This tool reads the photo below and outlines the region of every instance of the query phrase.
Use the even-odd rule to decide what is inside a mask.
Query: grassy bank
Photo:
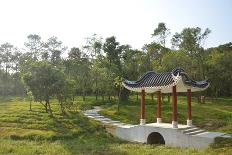
[[[32,111],[29,111],[29,102],[21,98],[8,98],[0,98],[0,154],[42,154],[134,154],[201,154],[229,154],[232,150],[229,146],[220,146],[213,148],[203,149],[199,150],[195,149],[187,149],[173,148],[160,145],[149,145],[130,143],[117,139],[106,132],[103,126],[97,122],[87,119],[79,112],[79,108],[84,106],[79,106],[76,110],[71,110],[64,116],[60,115],[56,101],[57,100],[52,100],[53,117],[46,113],[45,114],[43,107],[38,103],[32,102]],[[121,111],[123,115],[118,115],[114,114],[114,117],[125,119],[131,119],[126,117],[124,108],[131,106],[129,104],[121,106]],[[105,113],[114,111],[115,105],[108,106]],[[95,98],[91,97],[86,99],[90,106],[94,99]]]

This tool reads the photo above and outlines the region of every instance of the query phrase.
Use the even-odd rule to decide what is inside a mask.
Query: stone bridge
[[[115,129],[115,131],[114,135],[120,138],[128,141],[145,143],[150,144],[164,144],[169,146],[184,147],[201,148],[209,146],[209,144],[213,143],[215,138],[220,136],[221,137],[230,137],[230,135],[227,135],[223,133],[215,132],[208,132],[204,130],[202,130],[196,127],[190,127],[186,125],[178,125],[178,128],[172,128],[172,124],[164,123],[149,123],[151,124],[141,125],[128,126],[126,125],[120,126]]]
[[[100,115],[98,112],[101,109],[98,107],[93,108],[95,109],[84,111],[84,115],[92,119],[100,121],[106,125],[108,131],[115,136],[128,141],[133,142],[137,142],[151,144],[164,144],[168,146],[183,147],[199,148],[203,148],[208,146],[213,143],[215,138],[218,137],[231,138],[231,135],[223,133],[217,132],[209,132],[201,129],[194,126],[188,127],[190,126],[178,124],[178,128],[173,128],[173,125],[168,123],[153,123],[142,125],[134,125],[122,123],[118,121],[115,121]]]

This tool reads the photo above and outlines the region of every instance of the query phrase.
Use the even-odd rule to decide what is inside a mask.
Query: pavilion
[[[187,124],[188,126],[192,126],[192,121],[191,100],[191,96],[192,92],[202,91],[208,88],[209,84],[206,80],[202,81],[195,81],[189,78],[188,76],[183,69],[179,68],[177,68],[169,72],[161,73],[157,73],[153,71],[150,71],[144,74],[139,80],[135,81],[130,81],[126,80],[123,82],[123,86],[129,90],[142,93],[141,94],[141,100],[140,121],[140,125],[145,125],[145,92],[148,93],[152,93],[157,92],[157,123],[162,123],[161,110],[161,93],[172,93],[172,127],[174,128],[178,128],[177,115],[177,92],[187,92],[187,107],[188,113]]]

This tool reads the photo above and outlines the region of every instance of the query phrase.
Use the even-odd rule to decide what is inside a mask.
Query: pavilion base
[[[145,125],[146,123],[145,119],[140,119],[140,125]]]
[[[162,123],[162,118],[157,118],[157,123]]]
[[[178,122],[176,121],[172,121],[172,128],[178,128]]]
[[[165,145],[170,146],[185,148],[206,148],[212,143],[213,143],[216,137],[223,136],[224,138],[228,137],[232,138],[229,134],[216,132],[210,132],[202,130],[199,128],[193,127],[189,127],[186,125],[178,124],[178,129],[173,129],[171,123],[148,123],[145,125],[123,125],[116,128],[112,133],[116,136],[124,140],[143,143],[152,144],[153,140],[157,141],[156,140],[160,139],[159,137],[161,136],[164,140]],[[192,130],[197,131],[193,134],[186,134],[192,132]],[[156,137],[157,133],[160,136]],[[200,135],[198,131],[202,133]]]
[[[192,124],[192,120],[187,120],[187,126],[191,126],[189,127],[194,126]]]

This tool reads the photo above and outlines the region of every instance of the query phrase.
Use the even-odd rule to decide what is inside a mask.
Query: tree
[[[98,63],[97,59],[103,54],[101,54],[102,46],[102,38],[97,36],[95,33],[93,36],[86,38],[86,43],[83,47],[84,52],[87,53],[88,58],[90,58],[89,62],[90,62],[92,67],[90,67],[91,69],[91,74],[93,81],[93,85],[92,90],[95,92],[96,100],[98,99],[98,85],[99,75],[99,71],[98,67],[94,66]]]
[[[163,56],[161,64],[162,64],[162,70],[159,71],[164,72],[170,71],[177,67],[179,67],[184,68],[187,73],[190,73],[192,69],[192,63],[191,65],[192,61],[191,58],[186,55],[185,52],[181,51],[171,51],[167,53]]]
[[[102,39],[102,38],[97,36],[97,34],[92,35],[91,37],[87,37],[86,39],[86,43],[83,47],[83,50],[88,56],[90,58],[93,60],[93,59],[97,59],[96,58],[100,53],[101,55]]]
[[[74,47],[72,48],[71,48],[70,52],[68,54],[68,58],[71,60],[79,60],[82,56],[82,54],[79,48]]]
[[[83,100],[85,100],[86,92],[91,89],[90,86],[91,79],[90,78],[90,70],[91,64],[89,60],[84,53],[77,48],[72,48],[70,52],[68,53],[69,57],[67,58],[69,58],[66,62],[66,69],[70,74],[72,78],[73,79],[74,79],[76,84],[76,88],[77,92],[82,94]]]
[[[18,50],[16,49],[14,53],[12,55],[12,60],[11,58],[12,64],[12,68],[16,74],[19,70],[20,61],[22,53]]]
[[[9,75],[9,70],[11,66],[11,62],[13,54],[11,53],[13,53],[15,49],[14,46],[9,43],[5,43],[0,46],[0,50],[1,62],[4,64],[5,68],[5,77],[7,80],[8,73]]]
[[[30,104],[29,105],[29,111],[32,111],[32,107],[31,104],[33,100],[33,95],[31,91],[28,91],[27,94]]]
[[[139,68],[141,64],[141,58],[144,54],[143,52],[138,50],[129,49],[124,52],[123,51],[122,58],[122,63],[123,69],[122,67],[123,72],[123,76],[128,79],[132,79],[136,80],[138,78],[140,73],[139,72]]]
[[[91,89],[90,87],[92,82],[93,81],[89,78],[91,77],[90,74],[90,63],[88,59],[86,58],[82,58],[80,62],[79,60],[79,65],[78,69],[79,71],[77,76],[75,77],[77,77],[77,81],[79,85],[79,88],[82,94],[83,100],[84,102],[86,98],[85,98],[87,94],[87,91]]]
[[[154,42],[153,42],[149,44],[145,44],[143,48],[143,49],[146,53],[146,57],[147,61],[143,63],[147,64],[147,68],[150,70],[154,69],[159,71],[159,69],[160,71],[162,67],[161,60],[162,62],[162,58],[165,54],[166,53],[170,51],[170,49],[166,48],[159,44]]]
[[[175,33],[172,38],[171,40],[173,47],[178,47],[178,48],[183,50],[188,54],[191,56],[191,55],[195,55],[199,54],[200,50],[198,49],[202,48],[203,45],[205,40],[211,32],[211,30],[207,28],[205,30],[202,34],[201,29],[202,28],[197,27],[195,28],[184,28],[181,33]]]
[[[61,51],[59,50],[54,50],[51,55],[51,59],[50,57],[51,61],[51,63],[56,66],[59,65],[60,65],[61,61]]]
[[[203,44],[206,38],[207,38],[211,31],[210,29],[206,28],[204,32],[202,34],[201,29],[202,28],[197,27],[195,28],[185,28],[181,33],[177,33],[173,36],[171,41],[173,46],[173,47],[177,47],[181,50],[185,51],[187,55],[191,57],[193,59],[195,59],[198,65],[199,70],[198,70],[200,77],[198,78],[205,78],[205,69],[204,65],[205,59],[204,61],[205,55],[205,51],[203,48]]]
[[[62,42],[57,39],[59,38],[52,36],[54,37],[51,37],[45,42],[43,48],[44,46],[44,50],[42,56],[43,60],[48,60],[54,64],[57,64],[60,59],[61,56],[63,52],[67,50],[67,47],[63,46],[63,43]]]
[[[28,38],[27,42],[24,43],[25,47],[27,48],[29,53],[30,53],[31,57],[34,60],[38,60],[42,58],[40,58],[41,54],[42,50],[43,52],[44,43],[42,41],[40,36],[36,34],[31,34],[27,36],[27,40]]]
[[[231,82],[232,78],[232,72],[230,68],[232,67],[232,61],[231,63],[232,55],[232,43],[227,43],[229,44],[220,45],[220,46],[215,48],[211,48],[207,50],[208,53],[206,61],[207,78],[208,78],[211,84],[211,85],[208,90],[208,94],[212,96],[214,96],[213,95],[217,97],[220,96],[231,96],[232,94],[232,86]]]
[[[100,91],[100,87],[99,84],[101,81],[102,80],[103,80],[101,76],[101,63],[100,58],[97,58],[93,63],[91,69],[91,78],[94,79],[94,83],[92,87],[92,91],[95,92],[95,100],[98,100],[98,96]]]
[[[38,61],[40,62],[35,62],[31,64],[30,70],[23,76],[25,82],[29,89],[32,93],[35,98],[35,100],[40,102],[40,103],[44,105],[46,112],[48,112],[49,111],[52,116],[52,110],[50,104],[50,98],[55,95],[56,95],[56,91],[59,90],[59,86],[60,84],[64,79],[64,73],[59,69],[53,66],[47,62],[45,61]],[[45,100],[45,104],[41,103]]]
[[[107,59],[109,60],[109,64],[111,65],[113,63],[117,65],[119,65],[120,61],[120,58],[121,50],[119,50],[119,43],[117,42],[115,37],[113,35],[112,37],[106,38],[106,40],[103,46],[103,49],[106,54]]]
[[[123,88],[122,81],[123,83],[123,78],[118,76],[115,78],[115,86],[119,89],[118,98],[118,106],[117,110],[119,111],[119,106],[121,98],[121,93]]]
[[[104,51],[106,55],[106,59],[102,59],[104,63],[103,62],[103,66],[106,68],[106,72],[108,79],[108,84],[107,88],[109,97],[110,100],[110,95],[112,95],[117,92],[114,85],[114,80],[117,76],[121,76],[123,75],[122,66],[122,57],[124,52],[130,49],[130,46],[128,45],[122,45],[120,46],[119,42],[117,42],[115,37],[113,35],[112,37],[106,38],[106,40],[103,46],[103,51]],[[122,94],[124,94],[123,92]]]
[[[166,41],[167,36],[170,35],[170,30],[167,28],[165,23],[161,22],[162,23],[159,23],[157,28],[155,29],[153,35],[152,33],[152,37],[158,37],[159,39],[159,43],[164,47],[165,47]]]
[[[75,87],[74,80],[69,79],[65,77],[63,73],[58,76],[60,76],[59,78],[60,80],[56,82],[55,89],[55,94],[57,98],[60,105],[61,114],[64,115],[66,114],[65,109],[65,105],[67,102],[67,100],[72,98],[75,91]],[[69,101],[70,103],[70,100]]]

